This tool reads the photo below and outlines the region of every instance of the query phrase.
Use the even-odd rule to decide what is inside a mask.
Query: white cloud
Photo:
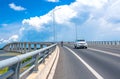
[[[5,27],[6,26],[9,24],[0,24]]]
[[[22,33],[25,29],[25,27],[21,27],[19,30],[20,36]]]
[[[115,1],[114,3],[110,4],[105,14],[104,18],[108,20],[113,20],[111,21],[116,20],[120,20],[120,10],[119,9],[120,5],[118,4],[120,4],[120,0]]]
[[[65,24],[65,25],[70,23],[70,20],[75,17],[76,17],[77,14],[76,11],[69,6],[67,5],[63,5],[65,6],[60,6],[55,8],[54,11],[54,15],[55,21],[59,24]]]
[[[97,8],[101,8],[109,1],[107,0],[75,0],[77,1],[81,4],[84,5]]]
[[[43,28],[42,26],[45,24],[46,24],[50,21],[51,21],[52,18],[51,17],[49,14],[46,14],[46,15],[38,17],[39,16],[33,17],[32,17],[29,19],[25,19],[21,22],[24,24],[29,24],[27,25],[31,26],[37,30],[39,30]]]
[[[46,0],[49,2],[59,2],[59,0]]]
[[[17,35],[12,35],[8,40],[8,42],[14,41],[18,41],[19,36]]]
[[[85,11],[82,6],[85,5],[90,7],[91,9],[91,6],[96,8],[100,8],[104,6],[104,4],[108,1],[106,0],[91,0],[93,1],[86,0],[82,1],[84,0],[77,0],[76,2],[69,4],[71,5],[66,5],[58,6],[46,14],[42,16],[38,16],[32,17],[28,19],[25,19],[21,22],[24,24],[29,24],[27,25],[31,26],[37,30],[40,30],[45,27],[43,26],[46,24],[52,24],[53,16],[52,14],[54,10],[54,15],[55,23],[60,24],[69,25],[67,26],[71,25],[71,20],[74,18],[79,17],[80,14]]]
[[[9,6],[10,8],[16,11],[22,11],[27,9],[21,6],[18,6],[13,3],[10,3]]]
[[[3,43],[8,43],[18,41],[19,37],[18,35],[13,35],[7,39],[2,39],[4,38],[0,39],[0,44]]]
[[[66,24],[64,25],[68,24],[66,25],[70,24],[70,19],[71,19],[76,16],[76,12],[71,8],[67,5],[63,5],[65,6],[59,6],[54,9],[47,14],[42,16],[37,17],[39,16],[32,17],[29,19],[25,19],[21,22],[24,24],[29,24],[27,25],[31,26],[37,30],[42,30],[40,29],[44,28],[45,23],[46,24],[48,24],[52,25],[53,18],[54,18],[55,25],[56,24]],[[54,12],[54,16],[53,17],[53,12]]]
[[[56,28],[59,28],[58,33],[58,39],[64,40],[68,39],[74,39],[75,34],[74,33],[74,28],[76,24],[79,28],[78,27],[78,32],[80,35],[80,37],[83,37],[89,40],[106,40],[110,39],[112,40],[115,35],[113,34],[119,35],[120,33],[119,31],[120,27],[120,23],[113,23],[110,21],[108,20],[113,19],[120,19],[120,13],[119,9],[120,5],[119,6],[120,2],[119,0],[115,1],[112,0],[112,2],[109,0],[76,0],[76,1],[72,3],[69,5],[64,5],[55,7],[55,8],[46,14],[42,16],[40,16],[32,17],[28,19],[25,19],[21,22],[24,24],[26,24],[30,26],[31,27],[35,28],[37,30],[41,30],[41,28],[45,28],[47,24],[48,25],[51,26],[53,17],[52,18],[52,13],[54,10],[54,16]],[[75,19],[77,20],[75,21],[71,21]],[[52,37],[49,39],[53,39]],[[66,35],[66,36],[63,35],[67,34]],[[115,37],[116,39],[118,38],[116,37]],[[62,26],[64,27],[59,27]],[[69,29],[64,29],[67,28]],[[66,26],[68,27],[65,27]]]
[[[3,37],[1,40],[0,38],[0,44],[4,41]]]

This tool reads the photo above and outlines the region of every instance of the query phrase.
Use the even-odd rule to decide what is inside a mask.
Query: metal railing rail
[[[38,71],[38,65],[43,62],[44,62],[45,58],[50,54],[52,53],[55,48],[57,44],[53,44],[53,45],[40,49],[35,51],[20,55],[14,57],[4,60],[0,61],[0,69],[2,69],[7,67],[8,69],[9,70],[5,73],[0,75],[0,79],[21,79],[21,78],[23,79],[23,75],[24,77],[29,71],[30,73],[34,71]]]
[[[120,45],[120,41],[88,41],[86,42],[90,45]]]

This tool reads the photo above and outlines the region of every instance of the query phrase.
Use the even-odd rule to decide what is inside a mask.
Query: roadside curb
[[[45,63],[40,64],[38,68],[40,70],[36,73],[33,73],[29,76],[27,76],[29,77],[25,79],[52,79],[54,75],[54,74],[57,64],[59,56],[59,48],[57,45],[56,48],[54,52],[47,58],[45,59]]]
[[[53,79],[57,65],[59,57],[59,56],[60,51],[58,47],[57,55],[53,63],[53,66],[52,66],[49,74],[48,75],[47,79]]]

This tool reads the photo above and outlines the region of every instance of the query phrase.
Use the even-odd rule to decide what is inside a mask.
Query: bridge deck
[[[91,50],[89,49],[74,49],[73,46],[68,46],[68,48],[72,50],[73,51],[75,51],[73,52],[79,56],[77,57],[67,49],[64,47],[60,47],[60,55],[57,67],[54,75],[54,79],[102,79],[100,78],[107,79],[120,79],[120,74],[119,76],[120,70],[120,57],[115,56],[110,54],[100,52]],[[107,52],[113,52],[114,54],[114,51],[118,54],[118,52],[114,50],[112,50],[112,48],[107,47],[106,46],[106,50],[105,49],[105,48],[99,47],[90,46],[90,48],[93,48],[106,51],[108,50],[110,50]],[[78,57],[82,58],[89,66],[93,68],[96,72],[94,72],[84,65],[82,61],[80,61]],[[96,73],[99,74],[95,76]]]
[[[15,53],[11,52],[7,52],[3,50],[0,50],[0,61],[6,59],[10,58],[17,55],[20,55],[20,53],[17,53],[13,52]]]

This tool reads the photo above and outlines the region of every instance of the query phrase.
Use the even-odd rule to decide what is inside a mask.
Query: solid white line
[[[115,56],[120,57],[120,54],[118,54],[106,51],[95,49],[91,48],[87,48],[94,51],[96,51],[107,54]]]
[[[64,47],[70,51],[72,53],[85,65],[92,73],[97,79],[105,79],[99,74],[88,64],[79,56],[73,51],[69,48],[65,46]]]

